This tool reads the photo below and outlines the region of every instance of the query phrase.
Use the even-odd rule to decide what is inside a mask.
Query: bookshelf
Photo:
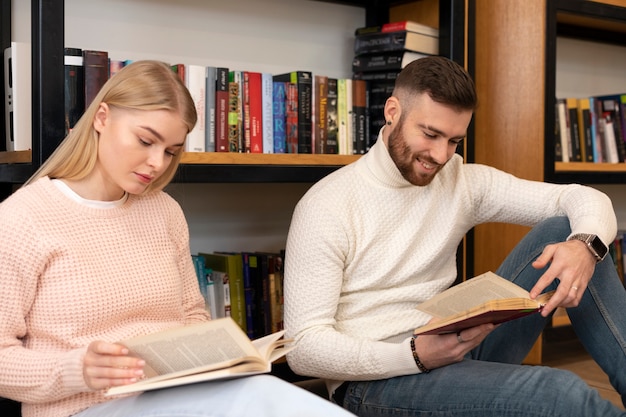
[[[0,183],[18,184],[26,180],[32,173],[52,152],[63,137],[62,110],[57,104],[63,93],[63,55],[64,39],[73,36],[64,24],[68,16],[72,11],[65,0],[31,0],[31,36],[33,51],[33,85],[38,93],[33,95],[33,145],[29,161],[25,154],[12,155],[0,151]],[[312,159],[298,155],[280,156],[274,155],[261,158],[247,158],[225,161],[212,155],[184,157],[183,165],[175,181],[220,183],[227,182],[314,182],[336,169],[354,160],[354,157],[338,158],[334,155]],[[464,2],[457,0],[428,1],[422,0],[415,3],[439,6],[440,23],[442,34],[442,51],[450,56],[458,55],[458,32],[451,30],[461,24],[459,10]],[[327,0],[322,3],[331,3],[339,7],[349,6],[363,11],[365,22],[359,19],[359,25],[379,23],[388,20],[390,8],[398,4],[406,4],[408,1],[376,1],[372,0],[332,1]],[[1,16],[2,26],[2,47],[7,47],[11,40],[11,0],[2,0]],[[176,6],[182,10],[181,19],[190,18],[184,14],[184,8],[199,11],[198,2],[186,1]],[[88,8],[92,2],[72,3],[73,8]],[[352,22],[352,26],[343,31],[351,36],[355,24],[353,18],[342,23]],[[140,10],[143,6],[130,4],[129,12]],[[348,76],[350,61],[346,60],[346,72],[335,76]],[[183,25],[172,25],[181,32],[186,33]],[[104,20],[116,12],[110,10],[103,16]],[[14,8],[23,8],[25,3],[13,3]],[[149,57],[167,60],[167,58],[148,54]],[[347,35],[342,43],[351,42]],[[218,6],[201,6],[205,9]],[[252,61],[260,58],[251,56]]]
[[[615,193],[623,194],[623,185],[626,181],[626,164],[564,163],[555,161],[554,100],[557,94],[557,74],[559,74],[557,47],[561,40],[582,39],[598,46],[611,45],[619,48],[626,45],[626,8],[599,2],[579,0],[527,0],[523,2],[492,2],[488,0],[472,0],[470,6],[469,61],[477,86],[480,104],[474,118],[474,162],[490,165],[526,179],[561,183],[579,183],[591,185],[607,192],[614,202],[619,222],[624,200]],[[502,224],[488,224],[475,227],[473,241],[475,274],[497,268],[511,250],[528,231],[527,227]],[[541,363],[541,345],[526,359],[530,363]],[[586,74],[578,77],[577,84],[584,84],[590,77]],[[618,93],[625,88],[623,84],[614,87]],[[585,55],[585,50],[578,50],[577,55]],[[575,65],[573,72],[584,70]],[[595,61],[591,66],[602,65]]]

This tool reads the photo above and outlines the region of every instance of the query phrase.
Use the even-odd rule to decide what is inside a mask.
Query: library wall
[[[573,97],[584,97],[596,95],[626,93],[626,74],[622,68],[626,68],[626,47],[560,37],[557,42],[556,94],[558,98]],[[626,230],[626,185],[616,184],[593,184],[594,187],[606,193],[612,199],[618,220],[618,226],[620,230]]]
[[[225,66],[231,69],[279,73],[302,69],[335,77],[349,77],[351,73],[354,29],[365,24],[365,12],[363,8],[306,0],[239,0],[235,1],[207,0],[65,0],[65,45],[86,49],[107,50],[111,59],[159,59],[173,63]],[[171,184],[167,189],[183,207],[190,227],[192,252],[222,250],[252,250],[275,251],[284,248],[289,224],[295,204],[311,185],[299,183],[221,184],[202,183],[198,184]],[[30,42],[30,1],[13,0],[13,40]]]

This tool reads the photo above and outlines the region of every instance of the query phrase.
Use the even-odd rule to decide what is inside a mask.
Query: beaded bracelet
[[[410,345],[414,360],[419,370],[423,373],[429,373],[430,371],[421,361],[416,351],[415,344],[415,339],[418,337],[415,335],[411,338],[410,343]]]

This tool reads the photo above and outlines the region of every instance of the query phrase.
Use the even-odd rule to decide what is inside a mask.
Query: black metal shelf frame
[[[544,170],[545,181],[560,183],[608,184],[626,183],[626,173],[604,172],[556,172],[555,167],[555,116],[556,80],[556,52],[558,36],[577,38],[599,42],[616,44],[626,46],[626,33],[609,30],[603,28],[582,26],[558,21],[558,14],[566,14],[608,23],[618,23],[626,26],[626,8],[596,2],[580,0],[547,0],[545,67],[545,93]]]

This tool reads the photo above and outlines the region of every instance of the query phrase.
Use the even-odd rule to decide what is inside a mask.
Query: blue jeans
[[[626,415],[626,413],[602,398],[580,378],[571,372],[540,366],[520,365],[548,320],[537,314],[501,325],[461,362],[433,370],[429,373],[398,377],[384,380],[350,382],[343,403],[345,408],[360,416],[458,416],[469,417],[544,416],[583,417],[600,416],[605,417]],[[625,400],[626,390],[626,293],[611,259],[607,258],[599,264],[579,306],[568,310],[573,327],[580,341],[607,374],[612,384]],[[566,218],[553,218],[540,223],[520,242],[498,269],[498,274],[529,290],[544,271],[534,269],[531,264],[547,244],[563,241],[570,234],[569,223]]]
[[[261,375],[231,380],[201,383],[145,392],[139,395],[112,400],[92,407],[73,416],[75,417],[246,417],[250,416],[261,417],[306,417],[310,416],[347,417],[351,414],[326,399],[272,376]]]

